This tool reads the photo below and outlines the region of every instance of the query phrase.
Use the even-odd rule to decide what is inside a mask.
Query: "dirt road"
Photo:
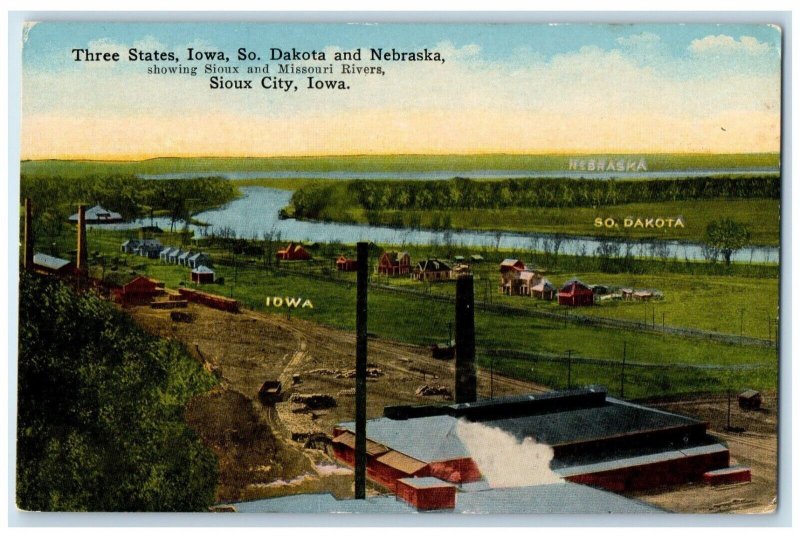
[[[224,502],[301,492],[326,491],[347,495],[352,483],[348,470],[340,468],[321,449],[320,437],[330,435],[336,423],[353,420],[355,413],[354,388],[355,334],[283,315],[271,315],[250,311],[234,314],[192,304],[189,309],[195,320],[190,323],[170,321],[169,311],[140,307],[130,309],[131,316],[150,332],[182,342],[191,353],[219,378],[221,385],[211,392],[194,399],[187,408],[186,420],[219,457],[221,474],[218,500]],[[446,396],[419,396],[416,391],[424,386],[449,394],[454,394],[454,362],[432,359],[427,349],[371,337],[368,348],[368,419],[382,416],[384,406],[406,403],[446,402]],[[544,391],[545,387],[495,375],[492,389],[496,396]],[[274,407],[262,405],[257,393],[265,380],[281,380],[284,390],[283,401]],[[315,409],[290,401],[292,395],[330,395],[335,401],[335,406]],[[478,370],[478,390],[480,395],[489,397],[491,379],[488,372]]]

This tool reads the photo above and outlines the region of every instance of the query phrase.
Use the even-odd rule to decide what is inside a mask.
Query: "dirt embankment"
[[[352,483],[350,471],[341,467],[328,457],[324,448],[334,426],[355,416],[354,386],[355,334],[322,326],[306,321],[248,311],[232,314],[193,304],[188,308],[194,320],[189,323],[171,321],[169,312],[142,307],[130,309],[130,313],[146,329],[160,336],[178,340],[221,381],[212,392],[197,397],[187,406],[186,419],[206,444],[214,450],[220,462],[219,502],[226,502],[301,492],[329,491],[342,496],[350,494]],[[385,406],[406,403],[446,402],[454,392],[454,366],[452,362],[432,359],[428,349],[372,338],[369,343],[368,418],[380,417]],[[479,371],[478,393],[488,397],[491,389],[496,396],[543,391],[544,387],[499,376],[492,383],[488,372]],[[274,406],[262,404],[257,394],[266,380],[280,380],[283,387],[282,401]],[[326,402],[322,405],[308,405],[309,401]],[[307,399],[311,395],[325,396],[314,400]]]

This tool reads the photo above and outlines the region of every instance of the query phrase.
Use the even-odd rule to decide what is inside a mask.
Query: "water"
[[[292,191],[260,187],[247,187],[241,189],[244,196],[223,207],[201,213],[196,218],[211,225],[207,227],[190,226],[196,236],[220,232],[224,227],[233,230],[237,237],[248,239],[261,239],[266,232],[280,233],[281,239],[306,242],[339,242],[351,244],[360,241],[371,241],[378,244],[407,245],[444,245],[449,240],[454,247],[494,248],[498,246],[498,237],[494,232],[463,231],[438,232],[434,231],[336,223],[327,223],[278,218],[278,212],[290,202]],[[543,250],[543,240],[550,236],[535,234],[503,233],[499,239],[499,248],[512,249]],[[743,249],[735,253],[732,259],[736,261],[779,263],[779,250],[775,247],[753,247]],[[701,245],[696,244],[673,242],[666,242],[666,257],[682,261],[686,259],[703,260]],[[563,239],[560,254],[593,254],[601,242],[593,238],[571,237]],[[131,229],[150,224],[151,219],[141,219],[137,222],[113,225],[101,225],[105,229]],[[647,243],[638,243],[634,246],[633,255],[643,257],[660,257],[650,252]],[[170,229],[169,218],[155,218],[152,222],[163,229]]]
[[[447,180],[456,177],[465,177],[475,179],[536,178],[607,179],[615,178],[624,179],[670,178],[728,176],[762,174],[776,175],[780,170],[773,168],[740,168],[736,169],[699,169],[626,172],[616,172],[610,171],[596,172],[569,170],[510,170],[484,169],[460,171],[449,170],[380,172],[359,172],[347,170],[327,171],[296,171],[292,170],[252,171],[215,171],[154,174],[139,174],[139,178],[152,180],[175,179],[191,179],[205,177],[220,177],[231,180],[264,179],[339,179],[343,180],[358,179],[381,180]]]

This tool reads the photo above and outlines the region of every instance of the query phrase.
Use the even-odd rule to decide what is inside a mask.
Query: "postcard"
[[[777,507],[781,165],[782,28],[772,24],[494,24],[31,21],[23,27],[22,66],[16,500],[18,510],[34,512],[175,512],[419,514],[736,514],[773,513]]]

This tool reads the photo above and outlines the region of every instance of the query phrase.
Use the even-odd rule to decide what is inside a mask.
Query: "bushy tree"
[[[148,335],[136,327],[126,316],[90,293],[80,295],[56,280],[22,274],[20,292],[17,460],[17,504],[21,509],[43,511],[202,511],[213,503],[217,479],[217,460],[183,421],[183,409],[190,396],[213,386],[213,379],[176,344]]]
[[[750,237],[750,233],[748,227],[744,224],[729,218],[725,218],[710,222],[707,227],[706,231],[705,242],[707,246],[721,253],[725,261],[727,267],[730,265],[732,254],[746,245]]]

